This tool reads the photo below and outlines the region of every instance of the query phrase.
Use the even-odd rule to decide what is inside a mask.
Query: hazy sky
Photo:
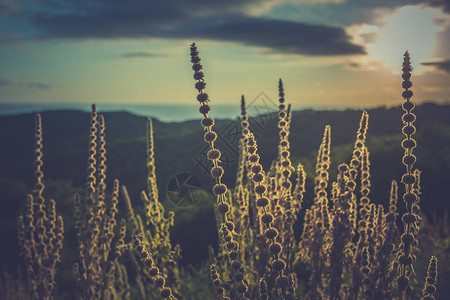
[[[450,103],[450,1],[394,0],[200,0],[0,0],[0,102],[5,103],[93,103],[138,103],[183,104],[196,103],[193,75],[189,58],[189,44],[194,41],[198,44],[206,76],[207,88],[213,102],[224,104],[239,103],[240,95],[245,94],[250,100],[262,92],[277,100],[277,78],[283,78],[287,100],[295,106],[349,106],[368,107],[378,105],[398,105],[401,101],[401,79],[399,75],[404,51],[409,49],[414,67],[413,82],[416,102],[432,101]]]

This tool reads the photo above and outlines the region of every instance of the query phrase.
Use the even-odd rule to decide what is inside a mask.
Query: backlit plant
[[[413,137],[416,131],[414,110],[411,76],[412,69],[408,51],[404,54],[403,70],[403,140],[400,146],[404,149],[403,163],[406,169],[399,186],[395,180],[391,182],[389,199],[377,205],[373,198],[370,153],[366,141],[370,115],[363,110],[348,160],[334,167],[331,162],[331,125],[324,126],[314,169],[312,197],[307,199],[305,166],[292,158],[289,140],[293,119],[291,106],[286,104],[285,88],[281,79],[278,83],[278,142],[273,163],[265,171],[260,159],[261,149],[249,118],[244,95],[241,99],[239,154],[235,187],[224,183],[225,168],[221,165],[222,152],[217,145],[218,133],[213,130],[215,121],[210,115],[212,101],[206,90],[206,81],[197,46],[193,43],[189,48],[204,140],[208,146],[206,156],[211,166],[209,171],[214,183],[211,191],[216,200],[214,205],[219,247],[215,252],[211,246],[208,264],[187,268],[180,266],[181,249],[171,241],[171,229],[174,224],[175,213],[167,210],[161,200],[157,185],[153,123],[149,118],[147,128],[147,190],[141,192],[142,209],[135,208],[126,188],[122,185],[122,196],[126,212],[119,222],[119,181],[115,180],[110,196],[106,191],[106,148],[104,119],[93,107],[90,127],[86,193],[84,197],[75,195],[75,228],[77,239],[77,261],[73,269],[82,299],[212,299],[313,299],[351,300],[364,299],[435,299],[438,265],[435,255],[429,261],[426,280],[419,288],[414,287],[414,265],[418,251],[418,236],[421,222],[419,202],[421,172],[413,168],[416,161],[413,151],[417,144]],[[41,118],[38,114],[36,125],[36,186],[27,200],[27,211],[19,219],[19,240],[28,272],[31,290],[35,299],[52,299],[54,294],[56,265],[60,258],[63,236],[62,218],[56,214],[55,201],[46,202],[43,197],[42,148]],[[398,189],[402,187],[406,211],[401,218],[403,229],[397,228]],[[211,283],[203,282],[208,277]]]

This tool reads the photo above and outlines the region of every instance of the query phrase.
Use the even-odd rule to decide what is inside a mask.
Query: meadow
[[[230,123],[213,119],[214,101],[206,92],[206,81],[196,44],[191,44],[190,53],[199,112],[199,121],[165,125],[155,120],[133,117],[123,113],[99,114],[93,104],[90,116],[80,112],[43,113],[34,116],[34,134],[32,116],[4,117],[0,121],[16,129],[4,131],[4,138],[19,147],[3,148],[2,157],[30,157],[1,162],[6,174],[0,181],[6,208],[1,216],[8,228],[1,234],[8,240],[0,291],[2,299],[441,299],[448,295],[450,240],[446,199],[449,159],[448,106],[426,105],[415,107],[413,100],[410,57],[405,53],[399,90],[400,108],[336,112],[293,111],[287,102],[282,80],[278,83],[278,110],[274,119],[267,119],[262,132],[257,119],[248,114],[245,96],[241,100],[241,117],[236,122],[238,130],[236,159],[229,164],[230,151],[221,145],[221,135]],[[177,169],[199,155],[198,149],[202,149],[204,168],[192,170],[204,183],[193,207],[178,207],[167,199],[164,184]],[[46,131],[52,132],[53,144],[47,153]],[[8,261],[16,252],[20,252],[20,261]],[[12,221],[17,232],[9,231]],[[51,166],[46,174],[47,156]],[[34,159],[30,154],[34,145]]]

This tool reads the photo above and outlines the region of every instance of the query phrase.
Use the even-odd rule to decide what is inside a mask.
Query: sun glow
[[[402,58],[401,54],[408,50],[412,53],[412,64],[415,69],[416,74],[425,68],[419,64],[422,62],[434,60],[432,56],[436,43],[435,34],[443,29],[435,20],[447,18],[438,9],[428,8],[422,8],[415,6],[406,6],[397,11],[389,17],[383,26],[363,25],[356,29],[357,34],[354,36],[356,42],[365,44],[369,55],[366,58],[367,65],[379,62],[388,67],[397,70],[402,63]]]

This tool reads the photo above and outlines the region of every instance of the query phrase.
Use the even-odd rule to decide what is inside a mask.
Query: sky
[[[412,78],[415,103],[427,102],[450,103],[450,0],[444,0],[246,0],[190,0],[0,0],[0,103],[32,103],[195,104],[196,93],[189,55],[189,44],[196,41],[204,69],[207,91],[213,103],[238,105],[242,94],[251,99],[263,92],[276,102],[278,79],[283,78],[287,100],[294,108],[309,107],[358,107],[395,106],[401,103],[401,67],[404,51],[409,50],[414,69]]]

